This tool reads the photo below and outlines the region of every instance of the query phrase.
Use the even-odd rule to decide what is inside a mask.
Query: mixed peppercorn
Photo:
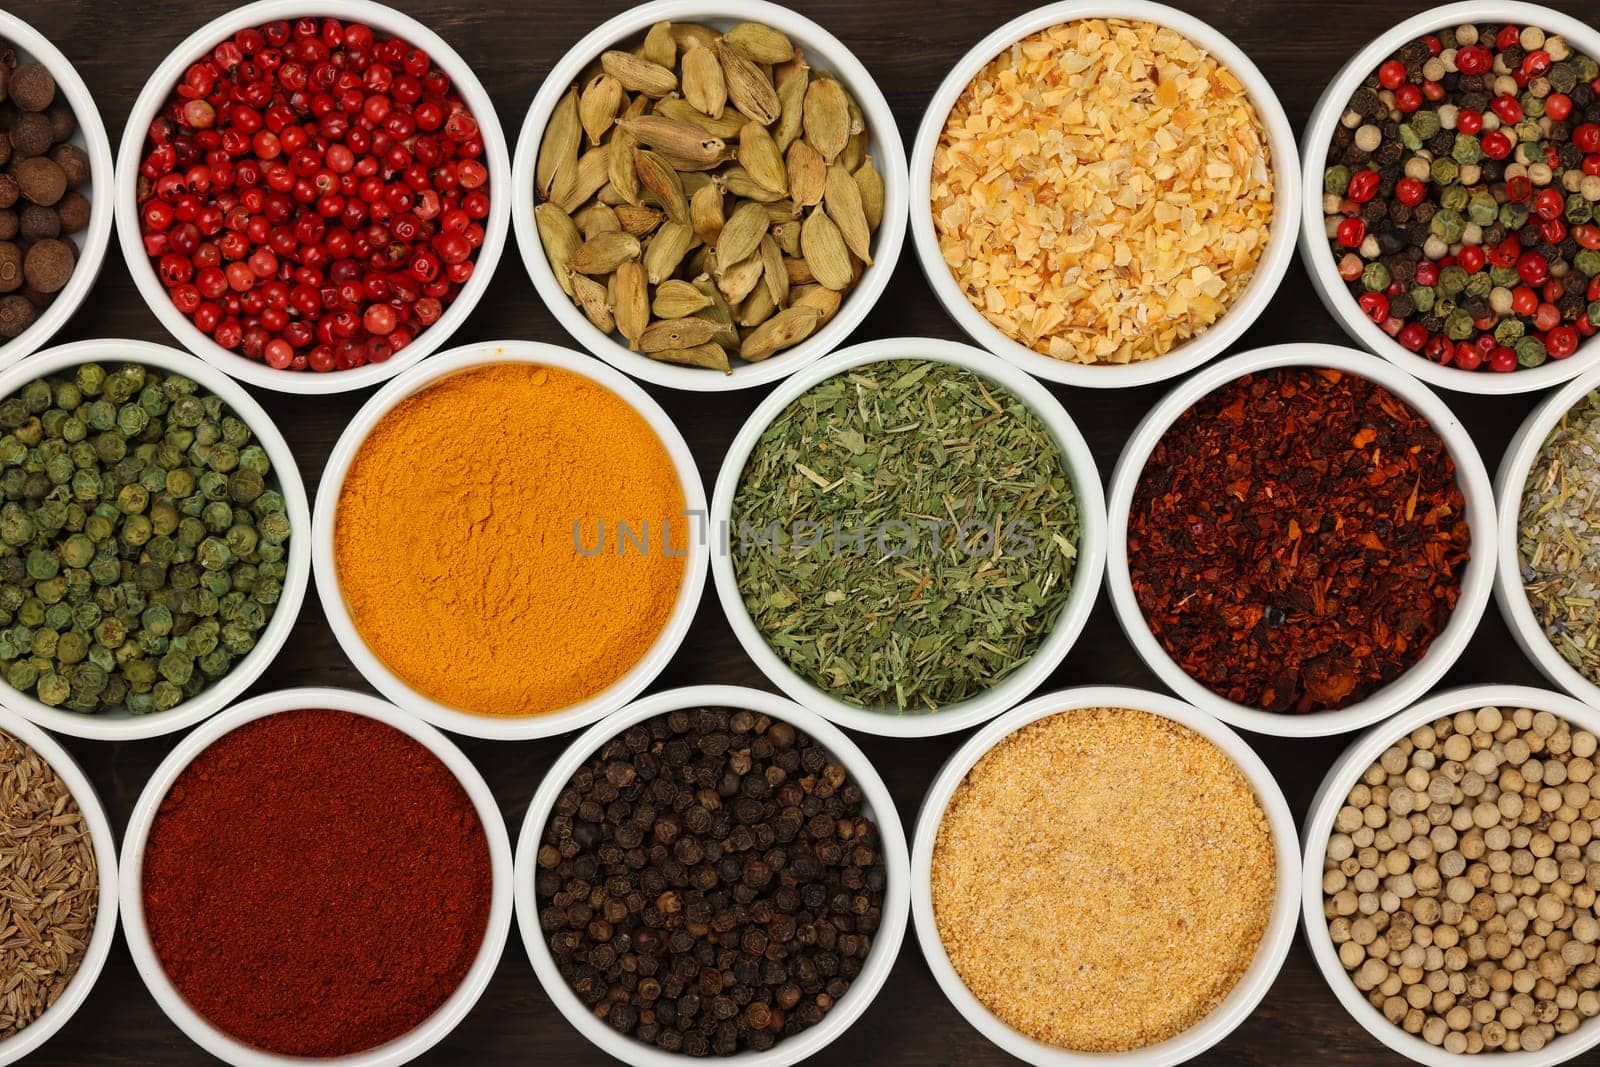
[[[1536,27],[1466,24],[1409,42],[1378,67],[1353,95],[1332,138],[1323,183],[1327,234],[1340,273],[1365,315],[1406,348],[1444,366],[1504,373],[1570,357],[1600,323],[1600,63]]]
[[[371,27],[303,17],[239,31],[190,68],[150,128],[137,191],[145,248],[176,307],[217,344],[278,369],[344,370],[386,360],[439,318],[471,274],[491,205],[483,141],[477,122],[429,55],[396,39],[377,41]]]

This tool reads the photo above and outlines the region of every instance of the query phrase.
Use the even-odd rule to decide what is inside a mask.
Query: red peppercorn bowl
[[[139,974],[165,1014],[196,1044],[222,1061],[242,1067],[287,1067],[310,1064],[333,1064],[342,1067],[391,1067],[413,1060],[446,1037],[469,1013],[489,983],[503,952],[513,912],[511,848],[499,807],[489,787],[467,756],[439,731],[389,703],[366,694],[331,688],[300,688],[267,693],[231,707],[185,737],[162,762],[144,788],[129,819],[122,850],[124,876],[120,892],[123,930]],[[472,802],[483,828],[490,857],[492,885],[488,924],[479,951],[461,984],[430,1018],[409,1033],[377,1047],[350,1055],[330,1058],[296,1057],[270,1053],[248,1046],[219,1029],[188,1005],[168,978],[156,954],[144,918],[142,872],[144,854],[155,817],[170,788],[192,761],[221,737],[250,722],[282,712],[302,709],[330,709],[373,719],[397,729],[425,747],[452,772]]]
[[[1533,612],[1525,592],[1522,572],[1519,514],[1528,479],[1550,433],[1572,408],[1583,403],[1588,394],[1600,387],[1600,366],[1593,366],[1541,402],[1520,425],[1505,452],[1495,477],[1499,532],[1499,555],[1495,587],[1495,600],[1518,646],[1551,683],[1592,707],[1600,707],[1600,686],[1579,672],[1560,654]]]
[[[319,395],[368,387],[387,380],[441,347],[464,321],[486,291],[505,245],[511,211],[509,154],[493,103],[471,68],[441,37],[413,18],[373,0],[258,0],[207,23],[181,43],[152,74],[134,104],[120,144],[116,173],[115,213],[119,242],[137,288],[156,317],[182,346],[235,377],[254,386],[288,392]],[[484,239],[474,259],[473,272],[436,322],[421,329],[409,343],[383,362],[327,372],[279,370],[217,344],[177,308],[144,249],[137,193],[141,164],[150,125],[191,64],[208,56],[214,47],[238,31],[278,20],[305,16],[332,17],[369,26],[381,36],[399,38],[423,50],[448,78],[480,126],[491,193],[489,215],[483,219]]]
[[[1389,717],[1427,692],[1459,657],[1483,616],[1493,585],[1496,556],[1496,525],[1492,489],[1484,465],[1468,432],[1441,399],[1418,380],[1373,355],[1335,346],[1309,343],[1267,347],[1233,356],[1196,374],[1169,393],[1140,421],[1117,462],[1109,492],[1108,584],[1117,619],[1142,660],[1180,697],[1235,727],[1269,735],[1306,738],[1326,736],[1356,730]],[[1137,483],[1154,448],[1176,419],[1202,398],[1239,376],[1283,367],[1326,367],[1376,382],[1414,408],[1441,437],[1455,465],[1471,533],[1471,557],[1463,574],[1459,599],[1447,625],[1433,641],[1422,658],[1400,676],[1362,700],[1339,709],[1300,714],[1271,712],[1229,701],[1192,678],[1168,655],[1148,626],[1132,589],[1127,550],[1129,515]]]
[[[71,63],[53,44],[29,24],[7,10],[0,10],[0,36],[13,42],[20,59],[31,59],[45,66],[56,81],[58,95],[71,106],[78,128],[69,142],[85,150],[90,160],[91,181],[79,191],[94,205],[98,197],[102,202],[91,211],[89,225],[71,238],[79,247],[79,258],[66,285],[26,330],[11,340],[0,343],[0,368],[32,353],[47,342],[78,309],[94,285],[105,258],[110,239],[113,212],[105,202],[114,183],[110,145],[99,111],[85,84]]]
[[[1007,361],[969,345],[929,338],[905,337],[866,342],[835,353],[807,367],[771,392],[740,429],[725,457],[715,485],[710,524],[719,540],[710,564],[719,600],[740,644],[769,680],[793,700],[836,724],[866,733],[896,737],[930,737],[973,727],[1020,703],[1060,665],[1086,624],[1101,583],[1107,549],[1104,496],[1093,456],[1071,417],[1045,386]],[[1013,392],[1044,424],[1056,441],[1076,497],[1079,523],[1078,561],[1069,598],[1032,657],[990,689],[930,712],[876,710],[842,701],[793,669],[777,655],[746,609],[734,569],[730,539],[733,506],[745,465],[764,432],[791,402],[822,382],[862,365],[895,360],[926,360],[968,369]]]
[[[1292,130],[1274,89],[1249,58],[1225,33],[1189,14],[1149,0],[1066,0],[1034,9],[993,31],[959,60],[937,89],[922,119],[912,151],[910,205],[912,235],[921,268],[936,297],[961,329],[977,344],[1042,379],[1089,388],[1119,388],[1145,385],[1194,371],[1236,341],[1262,313],[1282,281],[1292,257],[1298,217],[1301,212],[1299,158]],[[932,213],[931,182],[934,155],[950,111],[969,84],[988,63],[1026,37],[1062,23],[1089,18],[1119,18],[1153,23],[1178,31],[1225,65],[1246,89],[1260,119],[1269,144],[1274,185],[1273,215],[1268,243],[1248,285],[1220,320],[1160,357],[1124,364],[1081,364],[1053,358],[1015,340],[990,323],[958,285],[942,255]]]
[[[71,756],[50,733],[6,708],[0,708],[0,729],[30,746],[62,779],[82,813],[93,844],[99,889],[95,922],[78,969],[56,1001],[30,1025],[0,1042],[0,1064],[12,1063],[39,1049],[75,1014],[94,987],[109,954],[116,927],[118,900],[118,865],[114,831],[91,782]]]
[[[612,738],[636,724],[672,711],[702,707],[725,707],[756,712],[790,724],[820,743],[842,764],[865,795],[864,811],[879,827],[887,876],[882,921],[860,974],[820,1022],[795,1035],[780,1039],[770,1050],[714,1057],[715,1061],[745,1067],[786,1067],[816,1054],[850,1028],[880,992],[898,956],[909,915],[911,894],[910,861],[904,834],[889,791],[869,759],[844,732],[812,712],[772,693],[738,686],[696,685],[654,693],[605,718],[575,740],[550,768],[531,801],[517,844],[513,881],[518,919],[526,949],[543,989],[569,1023],[594,1045],[622,1062],[645,1067],[678,1067],[705,1059],[660,1050],[617,1032],[587,1008],[561,975],[542,935],[534,884],[538,845],[558,797],[578,768]]]
[[[942,992],[973,1027],[1007,1053],[1037,1067],[1088,1067],[1102,1063],[1122,1067],[1169,1067],[1202,1054],[1243,1023],[1267,993],[1282,968],[1294,936],[1300,892],[1300,851],[1293,816],[1272,773],[1238,733],[1198,708],[1163,694],[1116,685],[1074,688],[1039,696],[986,724],[948,758],[929,787],[916,821],[911,865],[913,917],[918,944]],[[940,937],[932,900],[932,859],[938,832],[949,802],[972,768],[1003,739],[1037,721],[1059,713],[1088,708],[1123,708],[1149,712],[1193,730],[1220,748],[1249,780],[1271,827],[1276,856],[1277,881],[1271,917],[1249,968],[1224,1000],[1193,1027],[1156,1045],[1115,1053],[1085,1053],[1052,1046],[1015,1030],[984,1006],[963,982],[951,962]]]
[[[538,738],[579,729],[615,711],[639,694],[665,668],[688,632],[704,589],[708,550],[706,537],[690,534],[683,582],[665,627],[640,661],[609,687],[568,708],[520,717],[481,715],[442,703],[410,687],[374,654],[358,631],[340,592],[334,549],[334,528],[342,485],[367,436],[391,410],[409,397],[451,375],[473,367],[512,362],[552,365],[593,380],[633,408],[655,431],[677,469],[690,522],[706,513],[705,493],[691,451],[669,416],[638,384],[619,371],[569,349],[525,340],[479,343],[440,354],[391,381],[360,409],[336,444],[322,475],[311,526],[317,592],[337,641],[367,681],[397,705],[440,728],[473,737],[510,740]]]
[[[1341,279],[1324,230],[1323,177],[1332,135],[1355,90],[1395,49],[1423,35],[1470,22],[1513,23],[1559,33],[1587,55],[1600,58],[1600,33],[1578,20],[1545,7],[1514,1],[1469,0],[1427,10],[1402,22],[1367,45],[1340,68],[1314,106],[1302,139],[1303,214],[1301,219],[1300,256],[1320,300],[1354,342],[1431,385],[1464,392],[1497,395],[1537,391],[1569,380],[1600,360],[1600,344],[1582,341],[1576,353],[1564,359],[1549,359],[1541,366],[1497,374],[1485,368],[1469,371],[1436,363],[1421,354],[1407,349],[1366,316]]]
[[[1564,694],[1531,687],[1484,683],[1445,690],[1409,708],[1356,738],[1333,764],[1313,798],[1303,825],[1304,857],[1301,881],[1302,911],[1307,942],[1320,971],[1344,1009],[1378,1041],[1400,1055],[1428,1067],[1453,1067],[1483,1059],[1482,1055],[1454,1054],[1392,1024],[1357,988],[1339,960],[1324,913],[1322,885],[1324,861],[1335,817],[1364,771],[1390,747],[1416,729],[1439,718],[1485,707],[1547,711],[1590,732],[1600,733],[1600,712]],[[1581,1061],[1584,1053],[1600,1045],[1600,1021],[1588,1019],[1574,1033],[1558,1036],[1537,1052],[1484,1051],[1496,1062],[1515,1067],[1551,1067],[1567,1061]]]
[[[275,485],[284,497],[293,532],[288,543],[287,570],[280,599],[254,647],[223,676],[201,692],[166,711],[135,715],[125,712],[87,714],[49,706],[14,689],[0,679],[0,706],[58,733],[90,739],[120,741],[154,737],[191,727],[238,698],[268,667],[287,640],[300,611],[311,572],[312,517],[295,457],[272,420],[245,388],[213,366],[189,354],[148,342],[123,339],[100,339],[66,344],[45,350],[0,373],[0,397],[10,396],[30,381],[92,362],[110,366],[132,362],[187,376],[222,399],[250,429],[270,458]]]
[[[521,128],[512,176],[513,224],[524,265],[542,300],[573,339],[597,357],[634,376],[654,384],[693,391],[724,391],[748,388],[777,381],[838,346],[859,325],[880,299],[899,259],[905,236],[907,175],[904,149],[892,111],[873,77],[847,47],[820,25],[792,9],[762,0],[652,0],[612,18],[582,38],[550,72],[537,93]],[[724,28],[747,19],[763,23],[788,35],[807,55],[817,72],[827,71],[845,85],[863,112],[871,138],[870,150],[883,178],[885,203],[881,224],[873,236],[874,265],[866,268],[833,317],[806,340],[761,362],[737,362],[730,374],[656,361],[597,329],[558,285],[535,226],[534,172],[541,139],[556,105],[582,72],[605,50],[640,35],[662,20],[701,23]]]

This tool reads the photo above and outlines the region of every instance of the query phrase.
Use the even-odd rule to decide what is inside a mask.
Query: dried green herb
[[[1075,497],[1060,449],[1038,416],[1007,390],[966,369],[924,360],[890,360],[854,369],[818,384],[787,407],[761,437],[749,459],[733,504],[730,543],[738,585],[752,619],[784,663],[838,699],[880,711],[926,711],[975,696],[1013,672],[1034,654],[1068,598],[1076,564],[1079,527]]]

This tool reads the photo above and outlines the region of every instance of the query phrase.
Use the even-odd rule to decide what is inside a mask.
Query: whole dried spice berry
[[[1146,622],[1169,656],[1191,677],[1227,700],[1272,711],[1302,713],[1348,706],[1389,683],[1418,661],[1448,622],[1457,600],[1471,540],[1452,459],[1436,431],[1404,402],[1374,382],[1332,369],[1293,367],[1242,376],[1210,393],[1177,418],[1153,450],[1138,481],[1129,515],[1127,547],[1131,585]]]
[[[632,726],[604,744],[561,790],[541,837],[534,883],[541,930],[563,978],[591,1011],[619,1032],[669,1052],[701,1056],[763,1050],[820,1022],[859,976],[880,924],[887,876],[876,825],[864,809],[862,790],[825,748],[787,723],[744,709],[701,708],[673,711]]]

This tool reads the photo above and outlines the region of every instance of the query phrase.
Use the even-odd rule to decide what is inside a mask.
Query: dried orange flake
[[[1019,42],[984,68],[956,101],[932,161],[932,211],[943,257],[970,301],[997,328],[1030,348],[1056,358],[1081,363],[1128,363],[1161,356],[1219,321],[1250,280],[1268,241],[1274,199],[1265,129],[1244,88],[1231,71],[1177,31],[1145,22],[1091,19],[1063,23]]]

